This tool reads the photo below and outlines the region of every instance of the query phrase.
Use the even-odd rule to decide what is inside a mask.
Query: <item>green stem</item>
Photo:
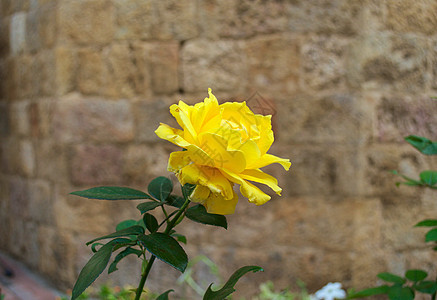
[[[142,275],[136,294],[135,300],[139,300],[143,291],[145,283],[152,266],[154,262],[156,257],[152,255],[152,256],[149,261],[143,274]]]
[[[135,300],[139,300],[143,291],[144,287],[146,281],[153,264],[156,258],[154,255],[152,255],[143,274],[142,275],[136,294]],[[171,230],[177,225],[176,223],[183,213],[184,213],[190,202],[189,197],[184,194],[185,201],[183,205],[173,219],[169,222],[167,222],[167,226],[164,232],[163,233],[168,235]]]

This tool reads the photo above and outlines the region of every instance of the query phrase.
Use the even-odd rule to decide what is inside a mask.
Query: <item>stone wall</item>
[[[271,279],[279,287],[293,285],[300,277],[312,291],[331,281],[341,281],[348,287],[362,288],[376,283],[376,274],[382,270],[402,274],[407,268],[420,267],[433,271],[436,257],[423,242],[424,230],[411,228],[419,220],[437,215],[436,195],[429,191],[395,186],[396,178],[387,171],[395,169],[414,177],[422,170],[437,167],[435,159],[424,157],[403,141],[403,136],[415,134],[437,139],[437,102],[429,97],[437,95],[437,3],[430,0],[409,0],[209,1],[77,0],[0,0],[0,39],[0,250],[15,256],[49,278],[61,289],[70,287],[90,254],[84,243],[94,237],[111,231],[119,220],[138,216],[135,202],[114,203],[86,200],[68,195],[72,191],[99,185],[123,185],[144,189],[148,181],[159,175],[172,176],[165,169],[169,153],[176,148],[153,135],[159,122],[172,123],[167,107],[181,98],[191,103],[203,100],[209,86],[220,100],[246,100],[255,110],[261,103],[272,112],[276,141],[271,152],[291,159],[293,164],[290,173],[272,166],[266,169],[279,178],[284,193],[260,208],[241,200],[234,215],[229,217],[229,229],[205,228],[188,222],[181,227],[190,239],[186,249],[190,257],[205,253],[220,265],[223,275],[227,276],[239,266],[256,264],[265,267],[265,273],[246,276],[239,286],[239,295],[253,295],[259,283]],[[156,264],[150,283],[153,290],[166,290],[179,274],[163,264]],[[115,274],[116,282],[137,284],[138,266],[128,259]],[[157,276],[165,282],[159,285]]]

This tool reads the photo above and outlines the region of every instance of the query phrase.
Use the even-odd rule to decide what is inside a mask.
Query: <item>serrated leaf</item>
[[[420,281],[426,278],[428,274],[425,271],[421,270],[416,270],[412,269],[414,270],[407,270],[405,276],[407,279],[411,281],[416,282]]]
[[[437,241],[437,228],[433,228],[435,229],[432,229],[426,233],[425,237],[425,241],[428,242],[433,241]]]
[[[81,191],[76,191],[71,193],[71,194],[86,198],[92,199],[107,200],[124,200],[147,199],[152,199],[149,195],[141,191],[130,188],[124,187],[108,187],[104,186],[102,187],[96,187]]]
[[[413,300],[414,298],[414,291],[409,287],[404,287],[395,285],[395,286],[390,287],[388,291],[388,295],[390,300]]]
[[[434,186],[437,182],[437,171],[428,170],[420,173],[420,179],[423,184],[430,186]]]
[[[362,298],[372,296],[374,295],[387,294],[388,292],[389,287],[387,285],[383,285],[378,287],[372,288],[367,289],[356,292],[355,292],[347,297],[351,299],[358,298]]]
[[[235,272],[232,275],[221,289],[214,291],[213,292],[211,288],[212,284],[210,285],[204,295],[203,300],[222,300],[224,299],[235,291],[234,287],[238,280],[247,273],[252,271],[253,272],[263,271],[262,267],[256,266],[246,266],[239,269]]]
[[[407,281],[405,279],[401,277],[387,272],[385,272],[377,274],[377,277],[383,280],[388,282],[392,282],[398,284],[403,284]]]
[[[161,176],[156,178],[151,181],[148,187],[148,192],[155,198],[163,202],[167,200],[173,189],[173,185],[170,179],[166,177]]]
[[[405,138],[406,141],[422,153],[426,155],[433,155],[437,154],[437,142],[433,142],[427,138],[413,135],[410,135]]]
[[[169,293],[175,291],[172,289],[169,290],[163,293],[156,298],[156,300],[169,300],[168,295]]]
[[[146,213],[145,213],[143,217],[143,220],[146,227],[151,233],[155,232],[158,228],[159,225],[157,220],[153,215]]]
[[[428,219],[424,220],[420,222],[415,225],[417,227],[432,227],[437,226],[437,219]]]
[[[143,234],[144,232],[144,228],[138,225],[135,225],[116,232],[112,233],[111,234],[96,238],[86,243],[86,245],[88,245],[95,242],[99,240],[111,238],[121,237],[124,236],[136,235]]]
[[[159,259],[172,266],[183,273],[186,268],[188,262],[188,258],[184,250],[175,239],[163,233],[156,232],[149,235],[141,235],[138,237],[139,241],[143,244],[145,248]]]
[[[218,226],[227,229],[227,222],[226,217],[222,215],[214,214],[207,213],[207,212],[204,206],[200,204],[194,206],[187,209],[186,213],[186,217],[187,217],[193,221],[204,224]]]
[[[176,240],[185,244],[187,244],[187,238],[183,235],[175,233],[172,233],[171,236],[176,238]]]
[[[436,291],[437,293],[437,283],[433,281],[423,281],[414,285],[414,287],[417,291],[428,294],[434,294]]]
[[[71,300],[73,300],[80,296],[85,290],[88,287],[92,284],[103,271],[106,267],[109,261],[114,247],[117,243],[121,243],[129,240],[123,239],[116,239],[109,242],[103,246],[94,254],[81,271],[75,284],[73,288]]]
[[[137,225],[137,221],[135,220],[125,220],[116,225],[116,231],[118,231],[131,227],[135,225]]]
[[[142,254],[142,252],[140,250],[129,247],[126,248],[126,249],[117,254],[117,255],[114,260],[110,265],[108,269],[108,274],[109,274],[117,270],[117,264],[125,257],[131,254],[134,254],[138,256],[139,258]]]
[[[137,209],[140,210],[141,214],[143,214],[151,210],[155,209],[155,208],[164,204],[163,202],[159,202],[151,201],[152,202],[148,202],[140,203],[141,204],[137,205]]]
[[[180,208],[182,207],[185,201],[183,197],[178,196],[174,195],[170,195],[167,200],[167,204],[175,207]]]

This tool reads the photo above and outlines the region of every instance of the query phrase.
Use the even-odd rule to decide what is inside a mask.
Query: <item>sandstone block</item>
[[[59,37],[61,42],[68,42],[76,44],[105,44],[110,42],[114,35],[114,8],[112,2],[107,0],[89,0],[69,1],[61,0],[58,5],[58,17]]]
[[[74,184],[81,185],[91,185],[116,183],[121,182],[122,174],[122,150],[116,146],[108,145],[95,146],[89,145],[78,145],[73,147],[70,163],[71,179]]]
[[[412,32],[423,33],[429,35],[435,34],[437,31],[437,3],[430,0],[424,0],[411,2],[406,0],[399,1],[391,0],[387,2],[387,15],[386,22],[389,29],[399,32]]]
[[[144,80],[145,76],[143,75],[146,70],[141,70],[136,64],[136,60],[135,53],[128,44],[114,44],[107,48],[106,48],[103,54],[105,59],[105,68],[104,72],[105,76],[105,95],[116,98],[123,97],[132,97],[138,92],[143,91],[144,87]]]
[[[25,176],[29,177],[34,175],[35,171],[35,157],[32,143],[28,140],[22,140],[24,141],[20,141],[20,154],[19,165],[21,173]]]
[[[44,50],[39,52],[36,56],[36,67],[38,68],[38,72],[36,78],[37,83],[38,87],[38,95],[45,96],[54,96],[57,88],[56,83],[57,78],[56,73],[56,54],[51,50]]]
[[[258,34],[267,34],[282,31],[287,28],[288,19],[287,12],[290,5],[285,1],[280,1],[268,2],[261,1],[243,2],[210,0],[212,1],[203,1],[199,3],[199,18],[201,26],[201,32],[202,36],[213,39],[220,37],[242,38],[252,36]]]
[[[89,49],[85,48],[78,51],[78,62],[79,64],[77,78],[77,85],[82,94],[99,94],[103,88],[104,74],[104,64],[102,56],[100,52],[94,49]]]
[[[40,38],[38,25],[39,21],[39,11],[33,10],[26,14],[26,18],[25,25],[26,26],[25,31],[26,36],[25,37],[27,48],[30,52],[34,52],[38,51],[41,47],[41,42]]]
[[[148,39],[151,37],[151,33],[153,13],[153,1],[121,0],[114,0],[116,26],[115,35],[115,39],[126,39],[131,40],[135,39],[139,40]]]
[[[36,175],[38,178],[50,180],[59,184],[67,184],[69,181],[69,177],[67,165],[67,150],[68,148],[57,141],[44,138],[39,140],[39,142],[35,146],[36,170]]]
[[[369,119],[372,115],[373,111],[365,106],[364,101],[354,95],[348,94],[337,93],[315,98],[313,95],[299,94],[286,99],[277,101],[276,113],[275,117],[278,125],[278,129],[275,133],[278,141],[287,141],[295,143],[311,143],[315,142],[326,143],[338,143],[341,145],[358,145],[366,141],[371,134],[372,127],[367,124]]]
[[[179,85],[178,75],[179,65],[179,44],[176,42],[170,42],[168,43],[162,43],[156,44],[152,47],[150,55],[151,73],[152,89],[159,94],[171,94],[178,91]]]
[[[72,91],[75,89],[75,77],[77,61],[76,55],[75,51],[70,49],[66,47],[57,47],[54,51],[55,58],[56,76],[55,80],[56,84],[56,95],[62,95]]]
[[[431,52],[426,39],[414,36],[400,35],[395,35],[388,33],[380,33],[365,36],[351,43],[350,55],[348,57],[348,76],[349,82],[354,89],[360,87],[365,89],[406,91],[411,92],[418,91],[422,91],[427,83],[427,55]]]
[[[197,1],[193,0],[190,0],[182,2],[175,0],[169,1],[154,1],[153,4],[152,26],[151,30],[153,39],[164,40],[168,40],[172,39],[181,40],[186,40],[198,36],[197,15]]]
[[[49,224],[49,225],[54,223],[53,206],[53,201],[51,187],[48,181],[40,180],[30,181],[28,186],[29,190],[29,215],[30,219],[39,224]]]
[[[29,102],[25,101],[16,102],[11,104],[10,108],[11,120],[11,128],[13,133],[17,135],[23,136],[27,136],[30,134],[30,130],[29,107]]]
[[[17,63],[14,57],[10,57],[0,61],[0,75],[3,80],[1,80],[0,85],[1,99],[5,100],[17,98],[17,89],[18,83],[16,79],[17,77]]]
[[[3,137],[5,137],[11,133],[10,124],[10,109],[8,103],[1,101],[0,102],[0,135]]]
[[[248,84],[251,88],[269,96],[276,94],[290,93],[295,92],[298,88],[300,64],[300,57],[299,40],[282,35],[271,36],[251,39],[245,44],[245,52],[247,56],[248,70]]]
[[[232,91],[235,92],[240,91],[246,83],[242,79],[246,77],[247,70],[241,44],[233,41],[219,41],[193,40],[185,43],[182,49],[181,60],[182,82],[183,88],[185,92],[196,92],[205,91],[209,86],[214,90]]]
[[[344,57],[346,56],[349,42],[348,40],[343,38],[323,37],[312,37],[302,45],[302,59],[303,81],[305,85],[305,89],[320,90],[332,89],[337,91],[345,88],[346,80],[346,66]]]
[[[16,90],[15,91],[17,97],[22,98],[28,98],[37,96],[40,88],[39,83],[39,62],[35,58],[37,57],[28,55],[22,55],[24,56],[17,57],[15,61],[15,76],[14,80],[16,85],[15,86]],[[36,76],[33,74],[37,74]]]
[[[11,215],[13,219],[11,223],[17,224],[19,220],[24,220],[28,218],[29,214],[29,190],[28,185],[26,181],[20,178],[14,178],[10,180],[9,192],[10,190],[10,199],[9,208]]]
[[[363,10],[363,1],[359,0],[355,0],[351,1],[347,0],[333,0],[302,1],[292,1],[288,8],[288,29],[294,32],[304,33],[309,32],[324,34],[331,34],[352,35],[360,30],[356,21],[359,17],[360,12]]]
[[[152,142],[161,141],[154,132],[158,127],[161,122],[174,126],[179,128],[177,124],[174,120],[169,111],[170,105],[174,103],[172,99],[160,97],[152,101],[143,100],[138,102],[134,104],[135,121],[137,129],[136,137],[139,141],[144,142]]]
[[[76,94],[74,94],[59,100],[55,105],[51,126],[54,135],[60,142],[97,141],[103,141],[126,142],[132,140],[134,136],[133,117],[130,103],[126,100],[111,101],[95,98],[89,99],[85,99]]]
[[[26,47],[26,14],[22,12],[14,14],[11,18],[10,31],[9,35],[10,39],[9,43],[11,48],[11,55],[17,55],[25,51]]]
[[[11,39],[9,35],[10,33],[10,18],[3,18],[3,19],[0,23],[0,57],[6,57],[10,52],[10,39]]]
[[[56,6],[52,4],[48,4],[43,6],[38,7],[28,12],[26,16],[26,42],[28,50],[32,52],[38,51],[40,49],[46,47],[52,47],[55,41],[56,31]]]
[[[435,113],[437,110],[437,102],[429,97],[428,95],[424,96],[416,95],[418,96],[391,95],[389,96],[383,96],[378,100],[376,109],[377,125],[375,134],[378,141],[385,142],[400,142],[405,143],[403,139],[409,135],[417,135],[427,137],[434,141],[437,137],[437,117]]]

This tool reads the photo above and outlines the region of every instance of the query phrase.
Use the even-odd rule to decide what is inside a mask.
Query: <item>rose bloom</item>
[[[291,165],[290,161],[267,153],[274,140],[270,115],[266,116],[254,114],[244,102],[227,102],[220,105],[209,88],[209,97],[192,106],[180,101],[170,107],[170,112],[175,118],[183,130],[176,129],[162,123],[155,132],[160,138],[167,140],[185,149],[171,153],[168,164],[168,170],[174,172],[182,185],[189,183],[197,186],[189,197],[192,201],[202,203],[209,213],[222,214],[232,214],[239,199],[233,188],[234,183],[240,185],[240,193],[252,203],[259,205],[266,203],[271,197],[263,192],[250,181],[267,185],[279,195],[282,190],[278,185],[276,178],[263,172],[259,169],[273,163],[279,163],[288,171]]]

